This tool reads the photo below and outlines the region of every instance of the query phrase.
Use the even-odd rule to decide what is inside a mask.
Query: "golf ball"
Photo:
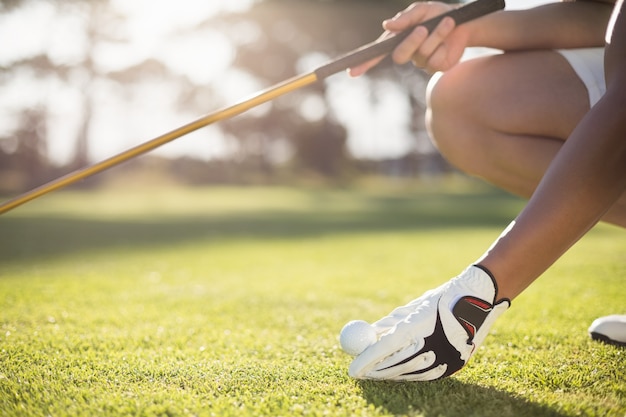
[[[347,323],[341,331],[339,339],[341,347],[345,352],[353,356],[357,356],[361,353],[368,347],[377,341],[377,335],[374,327],[365,321],[361,320],[355,320]]]

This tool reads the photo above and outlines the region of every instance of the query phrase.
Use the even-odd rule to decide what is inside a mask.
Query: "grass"
[[[382,416],[626,416],[626,350],[590,341],[585,331],[594,317],[625,312],[626,232],[601,224],[513,303],[469,365],[449,379],[430,383],[359,382],[346,376],[350,358],[339,350],[337,334],[346,321],[357,318],[372,321],[456,274],[479,255],[523,206],[521,201],[469,182],[415,187],[374,187],[344,190],[266,188],[228,188],[116,190],[101,192],[58,192],[0,217],[0,416],[128,415],[139,416],[283,415]]]

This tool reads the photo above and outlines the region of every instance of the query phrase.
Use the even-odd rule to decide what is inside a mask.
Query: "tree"
[[[29,102],[0,107],[0,112],[24,113],[33,108],[40,109],[34,116],[15,118],[22,121],[4,133],[20,142],[36,131],[42,144],[48,139],[43,133],[52,134],[51,121],[59,95],[71,96],[76,110],[68,112],[67,117],[75,117],[75,129],[64,133],[76,146],[67,170],[89,164],[94,134],[94,121],[108,101],[119,107],[134,110],[130,103],[146,91],[171,90],[170,112],[193,117],[222,106],[232,104],[228,88],[249,82],[254,92],[303,72],[375,39],[381,31],[380,22],[406,6],[409,1],[357,0],[266,0],[254,3],[250,10],[211,18],[197,24],[182,27],[172,35],[182,39],[220,33],[221,46],[233,52],[226,62],[218,62],[208,39],[206,44],[195,42],[187,55],[209,58],[194,70],[196,74],[224,67],[218,78],[208,82],[195,78],[163,54],[152,54],[113,68],[104,62],[102,51],[123,47],[128,40],[128,22],[106,1],[65,0],[59,1],[12,0],[0,2],[0,17],[28,8],[43,7],[74,28],[70,38],[78,46],[70,58],[60,57],[48,48],[0,62],[0,86],[7,87],[22,79],[39,86],[38,95]],[[229,148],[232,160],[271,176],[276,167],[288,161],[326,176],[339,174],[350,161],[347,144],[354,134],[339,113],[342,109],[331,105],[337,94],[332,87],[341,82],[351,83],[338,75],[332,80],[295,92],[212,128],[214,133],[222,131],[224,140],[237,143]],[[404,100],[411,103],[417,120],[423,112],[423,87],[428,77],[410,67],[395,67],[387,61],[365,77],[364,88],[369,89],[367,99],[373,103],[380,101],[381,80],[396,84],[408,81],[403,87]],[[10,153],[11,158],[19,160],[24,155],[15,153],[15,147],[0,145],[0,163]],[[28,173],[28,163],[16,160],[17,164],[0,164],[0,171],[16,166]],[[35,116],[47,130],[29,130]],[[404,128],[416,132],[424,129],[417,123]],[[206,145],[199,139],[197,149]],[[118,125],[128,122],[120,119]],[[37,146],[45,152],[46,146]]]
[[[232,65],[254,75],[260,85],[269,86],[300,73],[313,69],[315,64],[321,64],[377,38],[381,33],[380,23],[383,19],[394,14],[407,5],[406,1],[343,0],[329,1],[299,0],[266,0],[256,4],[248,11],[205,22],[202,26],[216,28],[226,33],[236,46],[237,54]],[[224,124],[224,129],[238,139],[241,149],[254,148],[261,137],[265,144],[262,149],[272,150],[271,142],[288,140],[297,163],[324,175],[340,173],[337,164],[347,164],[349,156],[346,147],[346,126],[342,126],[328,105],[330,98],[326,82],[302,91],[296,91],[271,103],[271,109],[259,117],[255,115],[244,115]],[[303,112],[301,104],[312,96],[322,97],[324,122],[309,119]],[[369,77],[400,82],[396,69],[388,61],[371,72]],[[418,107],[417,113],[424,114],[423,98],[415,101],[415,95],[423,95],[423,88],[420,92],[409,88],[405,90],[409,100]],[[421,84],[425,86],[426,75],[418,74]],[[376,92],[370,92],[371,100],[377,100]],[[257,156],[262,155],[257,151],[249,151]],[[413,125],[418,129],[423,129],[421,125]]]
[[[42,14],[49,17],[43,24],[50,26],[51,32],[45,34],[51,39],[39,39],[41,48],[25,52],[15,49],[13,56],[6,56],[0,68],[0,86],[6,88],[21,83],[29,87],[21,95],[23,99],[7,103],[0,110],[18,122],[10,129],[6,129],[4,143],[17,142],[18,146],[0,146],[0,154],[4,154],[2,161],[11,159],[10,163],[0,165],[0,171],[16,172],[19,177],[31,177],[22,182],[26,188],[52,178],[44,178],[42,169],[35,169],[33,155],[21,149],[32,148],[33,141],[37,138],[37,148],[42,158],[48,156],[45,145],[50,128],[43,130],[35,126],[51,126],[59,103],[71,109],[61,115],[74,128],[63,131],[66,142],[74,142],[73,154],[66,163],[65,172],[84,167],[90,163],[90,138],[92,134],[94,114],[101,110],[103,97],[117,96],[120,101],[129,98],[132,85],[150,80],[156,84],[164,79],[181,84],[180,89],[190,88],[186,78],[170,71],[168,67],[157,61],[149,59],[119,70],[112,71],[103,65],[97,54],[104,47],[126,42],[124,31],[118,29],[124,27],[123,17],[116,13],[105,0],[86,1],[76,0],[53,1],[15,0],[0,3],[0,17],[22,19],[21,23],[28,29],[28,19]],[[70,57],[58,51],[68,47],[62,42],[72,42]],[[57,32],[66,34],[64,38],[52,36]],[[124,86],[117,90],[111,86]]]

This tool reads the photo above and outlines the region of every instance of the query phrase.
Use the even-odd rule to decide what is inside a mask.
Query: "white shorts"
[[[604,47],[598,47],[594,48],[566,49],[555,50],[565,58],[585,85],[587,89],[589,96],[590,107],[596,104],[599,99],[603,96],[606,90],[604,71]],[[502,53],[502,51],[488,48],[467,48],[466,52],[462,59],[464,60],[487,55],[492,55]]]
[[[600,98],[604,95],[606,88],[604,73],[604,47],[596,48],[573,49],[561,50],[557,50],[568,62],[586,86],[589,96],[590,106],[595,105]]]

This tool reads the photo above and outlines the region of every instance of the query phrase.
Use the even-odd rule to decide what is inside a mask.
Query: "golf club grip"
[[[426,28],[430,34],[443,18],[448,17],[452,17],[457,25],[461,24],[501,9],[505,8],[505,0],[476,0],[463,6],[440,15],[419,24],[382,41],[376,41],[365,45],[335,60],[316,69],[314,72],[319,80],[323,79],[338,72],[343,71],[373,59],[390,53],[398,45],[418,26],[422,26]]]

